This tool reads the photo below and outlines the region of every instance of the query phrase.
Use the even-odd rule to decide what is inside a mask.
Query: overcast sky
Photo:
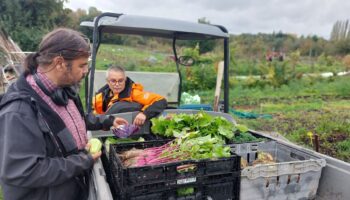
[[[78,8],[87,9],[92,6],[104,12],[112,12],[128,14],[141,15],[170,18],[196,22],[200,18],[205,17],[211,24],[219,24],[225,26],[231,34],[250,33],[269,33],[281,31],[285,33],[293,33],[299,35],[317,35],[328,39],[333,25],[338,20],[345,20],[350,18],[350,1],[346,0],[70,0],[65,5],[73,10]]]

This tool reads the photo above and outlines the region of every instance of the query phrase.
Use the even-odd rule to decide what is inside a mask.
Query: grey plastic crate
[[[241,173],[241,187],[240,200],[247,200],[265,199],[272,200],[295,199],[315,199],[322,169],[326,165],[326,161],[323,159],[314,155],[307,153],[301,149],[297,149],[275,141],[270,141],[266,142],[254,143],[234,144],[230,145],[232,151],[236,153],[246,160],[251,164],[257,157],[257,153],[260,151],[270,153],[273,157],[276,163],[272,164],[262,164],[253,166],[249,166],[243,169]]]

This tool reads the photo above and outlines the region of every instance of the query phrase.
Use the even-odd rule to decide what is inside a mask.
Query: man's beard
[[[83,73],[82,77],[78,80],[73,80],[73,78],[70,73],[72,72],[69,70],[68,69],[62,78],[61,84],[62,82],[62,87],[75,87],[80,88],[81,84],[82,84],[82,80],[84,80],[85,76]]]

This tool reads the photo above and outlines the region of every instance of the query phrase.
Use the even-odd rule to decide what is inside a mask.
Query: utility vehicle
[[[166,38],[172,41],[173,52],[175,58],[174,60],[177,67],[178,79],[174,84],[178,84],[178,91],[177,96],[174,101],[180,102],[182,77],[179,67],[180,61],[176,48],[177,40],[205,40],[218,39],[223,42],[224,67],[223,82],[223,111],[222,115],[227,116],[229,111],[229,54],[229,34],[225,26],[195,23],[170,19],[122,14],[110,13],[103,13],[92,22],[82,22],[81,26],[90,27],[93,32],[92,57],[90,74],[85,83],[86,104],[88,113],[92,111],[92,101],[98,80],[104,80],[103,74],[96,73],[96,61],[103,33],[134,35],[147,36]],[[252,130],[249,132],[266,137],[286,145],[302,152],[322,158],[327,162],[324,168],[323,168],[317,191],[316,199],[321,200],[330,200],[341,199],[346,200],[350,199],[350,192],[349,188],[350,178],[350,164],[342,161],[313,151]],[[90,200],[106,200],[113,199],[109,184],[106,180],[105,167],[100,160],[94,165],[90,193]],[[111,132],[103,132],[89,132],[89,135],[95,137],[103,137],[112,135]],[[295,199],[287,196],[280,196],[279,199]],[[183,110],[177,110],[178,114]],[[128,117],[128,114],[121,115]],[[174,79],[170,82],[174,83]],[[101,86],[101,82],[97,85]],[[172,112],[168,110],[164,112]],[[243,189],[241,187],[241,194]],[[132,115],[129,115],[131,119]]]

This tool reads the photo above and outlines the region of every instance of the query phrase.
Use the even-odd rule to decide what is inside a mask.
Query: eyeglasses
[[[116,84],[121,85],[125,83],[125,79],[120,79],[118,80],[112,79],[106,81],[109,82],[107,83],[114,85],[118,85]]]

